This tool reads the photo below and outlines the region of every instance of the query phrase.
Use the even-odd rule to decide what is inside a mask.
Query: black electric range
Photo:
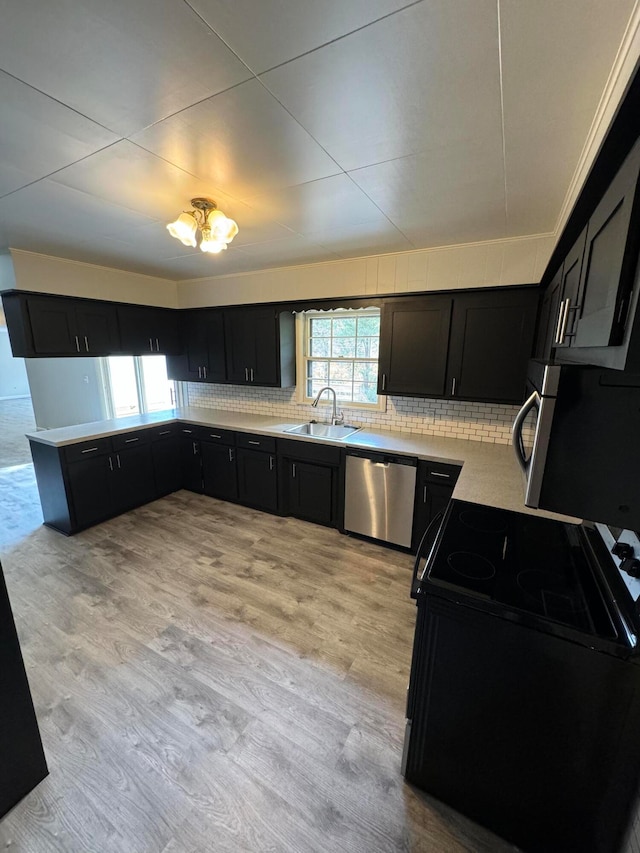
[[[637,602],[594,526],[574,526],[543,518],[454,500],[450,503],[433,543],[423,542],[427,556],[417,555],[415,573],[418,610],[407,709],[407,727],[403,768],[407,779],[527,851],[601,853],[618,851],[630,823],[640,779],[640,679],[637,652],[640,621]]]

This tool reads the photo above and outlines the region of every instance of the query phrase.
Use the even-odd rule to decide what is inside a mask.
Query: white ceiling
[[[632,0],[209,0],[0,0],[0,253],[9,246],[178,279],[553,231],[634,5]],[[210,196],[239,223],[240,233],[225,254],[213,257],[185,247],[169,235],[164,226],[197,196]]]

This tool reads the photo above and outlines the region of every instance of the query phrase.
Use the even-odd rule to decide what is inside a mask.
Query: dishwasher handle
[[[419,588],[418,573],[420,562],[424,552],[428,550],[426,546],[429,541],[430,534],[435,528],[437,532],[437,526],[443,517],[445,511],[440,511],[431,521],[427,527],[423,535],[417,550],[413,571],[410,596],[414,599],[418,597]],[[429,546],[431,548],[435,539],[435,535]]]
[[[391,455],[384,453],[349,449],[345,452],[347,457],[351,456],[367,460],[372,464],[386,467],[390,464],[403,465],[417,468],[417,458],[408,456]]]

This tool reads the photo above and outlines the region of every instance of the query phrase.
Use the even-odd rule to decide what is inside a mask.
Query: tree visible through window
[[[339,402],[359,405],[378,405],[377,386],[380,320],[379,309],[328,312],[307,312],[305,316],[305,399],[313,399],[323,386],[329,385],[335,390]]]

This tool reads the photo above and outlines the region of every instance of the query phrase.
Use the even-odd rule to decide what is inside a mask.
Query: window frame
[[[310,320],[315,319],[334,319],[341,316],[346,317],[352,316],[357,317],[375,316],[381,318],[381,309],[377,307],[362,308],[310,309],[296,314],[296,402],[303,404],[310,405],[314,398],[307,396],[307,363],[312,360],[327,361],[374,362],[379,366],[379,359],[365,358],[346,358],[342,359],[320,356],[312,357],[309,352],[310,328]],[[358,409],[366,411],[386,411],[386,395],[377,394],[377,403],[369,403],[337,400],[338,409]]]

